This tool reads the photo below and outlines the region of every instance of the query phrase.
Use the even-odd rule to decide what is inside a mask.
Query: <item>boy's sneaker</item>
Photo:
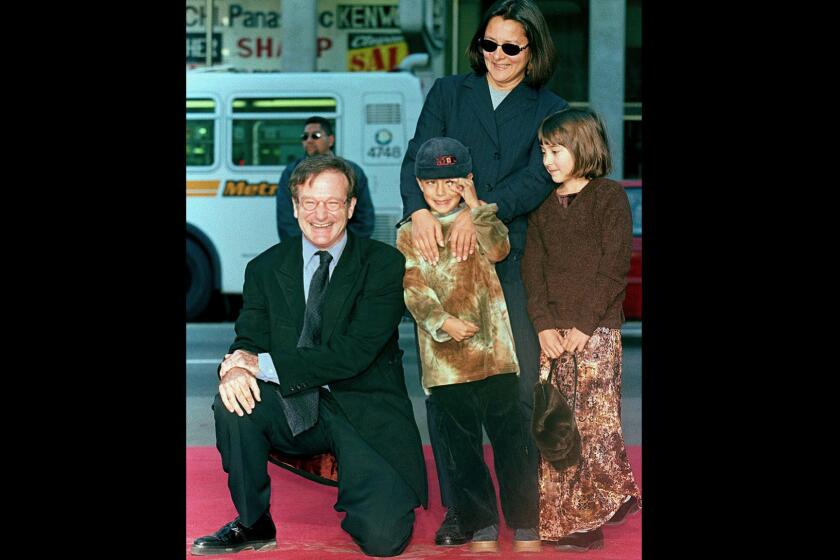
[[[629,516],[639,512],[640,510],[636,499],[633,495],[630,499],[623,503],[613,516],[606,523],[607,525],[616,526],[623,524]]]
[[[539,534],[536,528],[518,528],[520,529],[515,529],[514,536],[513,548],[515,552],[541,552],[541,542]]]
[[[590,550],[603,548],[603,534],[602,529],[598,528],[590,531],[574,533],[560,539],[555,544],[555,548],[562,551],[583,552]]]
[[[498,536],[499,532],[497,523],[478,530],[474,532],[470,545],[470,552],[498,552]]]

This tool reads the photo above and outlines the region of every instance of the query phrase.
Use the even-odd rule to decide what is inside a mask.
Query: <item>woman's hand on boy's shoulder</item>
[[[422,209],[414,212],[411,217],[412,225],[411,233],[412,237],[412,245],[421,255],[424,260],[433,264],[437,264],[439,256],[438,246],[443,247],[444,245],[441,223],[426,209]]]
[[[458,262],[462,262],[467,260],[468,256],[474,254],[477,243],[477,237],[476,228],[472,220],[471,212],[463,211],[455,218],[451,229],[450,238],[451,249]]]

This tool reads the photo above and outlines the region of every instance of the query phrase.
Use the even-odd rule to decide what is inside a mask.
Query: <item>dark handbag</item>
[[[532,431],[535,442],[545,460],[552,464],[556,469],[561,470],[577,463],[581,455],[581,438],[576,423],[574,412],[576,401],[578,371],[576,357],[573,353],[575,374],[573,403],[571,408],[565,397],[552,382],[552,377],[555,367],[551,367],[546,382],[538,381],[534,387],[534,401],[532,425]]]

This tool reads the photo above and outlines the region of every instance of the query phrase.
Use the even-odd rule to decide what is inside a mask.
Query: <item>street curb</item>
[[[642,338],[642,321],[633,321],[631,322],[626,322],[622,325],[621,330],[623,338]]]
[[[642,321],[630,321],[624,323],[621,328],[622,337],[630,339],[641,338],[642,336]],[[414,326],[412,320],[404,318],[399,327],[407,332],[413,332]]]
[[[622,337],[627,338],[642,338],[642,321],[625,322],[621,328]],[[232,327],[232,323],[187,323],[186,326],[192,329],[201,329],[225,327]],[[406,329],[413,331],[413,323],[409,320],[404,320],[400,323],[400,327]]]

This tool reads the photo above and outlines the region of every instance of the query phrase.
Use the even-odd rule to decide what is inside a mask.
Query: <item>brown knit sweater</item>
[[[590,181],[577,195],[567,208],[563,209],[554,192],[529,216],[526,246],[522,262],[522,275],[527,294],[529,315],[537,332],[553,328],[576,328],[590,337],[597,327],[620,328],[623,320],[622,306],[632,250],[632,219],[628,199],[621,184],[609,179],[599,178]]]

